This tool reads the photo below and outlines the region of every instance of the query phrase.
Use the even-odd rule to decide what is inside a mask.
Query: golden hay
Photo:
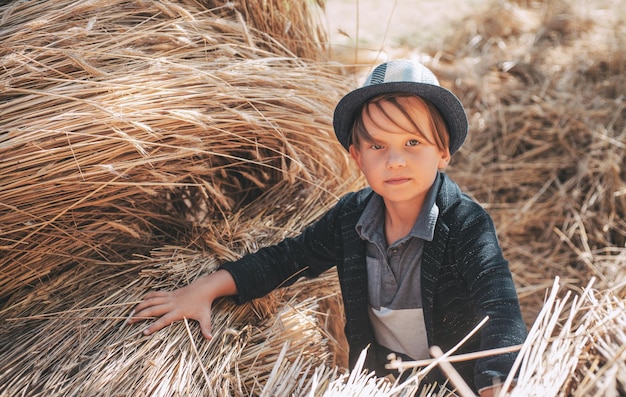
[[[213,340],[205,342],[195,324],[179,323],[153,337],[140,336],[141,326],[127,326],[124,322],[132,306],[150,288],[167,288],[188,282],[204,270],[211,270],[218,262],[215,258],[198,255],[196,251],[164,247],[147,260],[141,260],[138,266],[148,269],[137,279],[137,267],[127,267],[125,272],[113,267],[78,268],[57,278],[58,284],[41,289],[10,309],[19,318],[5,317],[3,327],[9,326],[11,332],[2,332],[1,395],[14,395],[18,390],[33,395],[110,395],[122,392],[126,395],[192,395],[205,396],[248,395],[264,387],[283,345],[290,344],[284,359],[294,363],[305,358],[313,368],[322,365],[333,367],[330,342],[319,325],[317,303],[321,298],[281,299],[279,293],[245,306],[236,306],[229,300],[219,301],[214,307]]]
[[[163,244],[194,244],[203,249],[196,228],[219,229],[224,219],[260,197],[269,187],[286,180],[293,204],[317,188],[330,193],[352,173],[345,155],[330,133],[330,114],[338,96],[345,88],[335,69],[295,58],[287,48],[246,26],[242,20],[214,15],[191,2],[189,11],[174,3],[119,1],[81,3],[45,2],[14,3],[3,9],[1,64],[5,70],[0,103],[2,122],[0,133],[0,201],[1,299],[5,299],[18,289],[40,283],[47,276],[74,264],[123,263],[134,253],[144,253]],[[228,245],[229,235],[211,234],[211,247]]]
[[[563,299],[558,299],[557,294],[559,287],[557,277],[554,287],[532,329],[519,357],[520,367],[518,384],[511,396],[532,396],[559,395],[562,391],[574,396],[604,395],[622,395],[626,390],[626,299],[617,297],[610,289],[602,292],[593,289],[593,279],[578,296],[571,297],[571,291],[567,292]]]
[[[300,32],[298,48],[309,46],[310,51],[299,56],[280,41],[248,25],[242,10],[226,4],[213,9],[194,1],[170,2],[109,0],[85,2],[15,2],[0,8],[0,62],[3,72],[0,99],[0,251],[0,396],[24,393],[31,395],[247,395],[261,391],[285,343],[291,347],[283,357],[292,362],[304,355],[312,367],[336,365],[344,348],[333,336],[341,319],[336,278],[330,273],[313,285],[321,296],[299,296],[297,301],[277,293],[239,308],[226,300],[215,306],[214,341],[204,342],[195,324],[181,323],[155,338],[141,338],[138,327],[124,326],[128,313],[147,290],[180,286],[215,268],[218,263],[296,233],[322,213],[341,194],[359,182],[345,152],[333,137],[330,126],[332,109],[346,87],[337,68],[321,61],[319,34],[309,28],[313,22],[297,27],[289,14],[282,17],[289,27],[274,26],[290,39],[294,30]],[[278,19],[285,3],[264,2]],[[288,9],[304,18],[306,5]]]

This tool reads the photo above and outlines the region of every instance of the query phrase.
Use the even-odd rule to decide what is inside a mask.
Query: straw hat
[[[380,94],[397,92],[414,94],[430,102],[439,110],[447,125],[450,138],[450,154],[455,153],[461,146],[466,138],[468,130],[468,119],[460,100],[450,91],[440,86],[438,80],[430,70],[420,63],[408,60],[395,60],[381,64],[375,68],[366,80],[363,86],[348,93],[340,100],[335,109],[333,123],[336,136],[340,143],[348,150],[350,143],[350,136],[357,110],[366,101]]]

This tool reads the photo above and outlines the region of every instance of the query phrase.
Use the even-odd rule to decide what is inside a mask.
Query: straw
[[[0,231],[1,268],[0,297],[5,298],[19,288],[30,287],[72,263],[124,263],[130,256],[164,244],[196,239],[190,229],[210,225],[254,200],[272,185],[288,180],[295,193],[325,188],[331,195],[335,185],[351,177],[345,153],[335,143],[330,131],[330,115],[336,99],[345,88],[334,68],[303,61],[273,38],[247,27],[241,20],[224,18],[235,10],[220,8],[218,16],[189,1],[187,9],[177,4],[151,2],[151,7],[117,0],[79,5],[62,2],[7,6],[3,12],[4,51],[0,53],[5,72],[0,103],[1,121],[0,218],[4,227]],[[207,40],[219,38],[219,44],[207,46]],[[255,48],[244,42],[254,36]]]

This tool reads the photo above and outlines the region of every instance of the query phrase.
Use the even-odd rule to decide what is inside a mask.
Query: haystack
[[[293,55],[290,50],[262,33],[254,34],[233,8],[231,20],[223,18],[223,6],[212,13],[192,1],[187,8],[175,3],[149,2],[27,3],[16,2],[4,8],[2,30],[3,43],[2,138],[2,253],[2,299],[71,263],[125,263],[130,253],[147,253],[152,247],[198,239],[192,228],[214,225],[251,202],[282,180],[303,196],[316,189],[331,190],[345,179],[348,168],[329,131],[329,110],[343,88],[336,77],[337,70],[320,67]]]
[[[282,356],[293,362],[300,354],[311,369],[326,365],[330,372],[345,353],[340,337],[341,317],[336,279],[328,275],[294,298],[281,292],[240,308],[225,300],[215,309],[215,340],[204,342],[195,324],[181,323],[154,338],[141,338],[141,327],[124,327],[124,319],[143,294],[150,289],[175,288],[216,267],[219,263],[298,232],[358,181],[345,152],[332,136],[330,116],[338,97],[348,89],[337,67],[325,61],[324,40],[316,26],[314,3],[288,6],[283,1],[229,3],[102,0],[87,2],[14,1],[0,8],[0,25],[2,78],[0,148],[0,302],[0,395],[250,395],[261,391],[284,346],[290,347]],[[269,23],[272,35],[255,27],[266,28]]]

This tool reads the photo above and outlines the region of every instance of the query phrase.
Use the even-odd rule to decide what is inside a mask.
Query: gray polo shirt
[[[370,317],[377,342],[388,349],[405,354],[415,360],[429,358],[426,332],[423,315],[420,280],[420,272],[424,242],[432,241],[439,210],[435,202],[440,183],[438,177],[428,193],[416,222],[408,235],[388,246],[384,233],[385,209],[382,197],[375,194],[367,205],[356,226],[357,232],[366,243],[369,303],[370,307]]]

